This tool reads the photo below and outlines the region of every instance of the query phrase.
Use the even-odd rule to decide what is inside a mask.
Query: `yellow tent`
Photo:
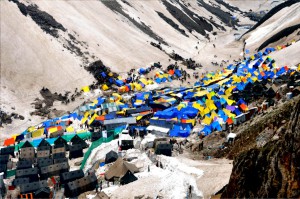
[[[66,129],[67,132],[74,132],[75,131],[73,127],[72,126],[68,126]]]
[[[109,89],[109,87],[105,84],[102,85],[102,90],[104,90],[105,91]]]
[[[54,127],[50,128],[48,132],[50,133],[50,134],[55,132],[58,131],[57,127]]]
[[[212,121],[212,119],[206,116],[205,116],[204,120],[202,120],[203,123],[207,125],[210,125]]]
[[[33,132],[32,133],[32,138],[39,137],[43,135],[44,133],[44,128],[42,128],[37,130]]]
[[[84,86],[84,88],[83,86],[81,90],[84,92],[89,92],[90,90],[89,86]]]
[[[99,116],[95,113],[91,118],[88,123],[89,125],[93,123],[92,122],[96,119],[95,118]]]
[[[148,83],[148,82],[145,78],[142,78],[138,80],[140,81],[144,84],[147,85]]]
[[[33,126],[29,127],[27,130],[28,132],[32,132],[35,131],[36,128]]]
[[[112,96],[116,98],[116,101],[120,101],[122,98],[122,96],[117,93],[113,93]]]

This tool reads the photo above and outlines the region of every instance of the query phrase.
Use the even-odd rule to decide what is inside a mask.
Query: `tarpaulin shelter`
[[[128,171],[133,174],[133,173],[138,172],[138,168],[133,164],[129,163],[125,161],[121,158],[118,158],[115,162],[105,173],[105,179],[109,181],[113,181],[116,178],[121,178],[125,176]],[[126,178],[122,179],[126,182],[127,181],[131,179],[124,179]]]
[[[111,150],[111,151],[106,154],[105,159],[105,164],[106,164],[114,162],[118,159],[118,154],[114,151]]]

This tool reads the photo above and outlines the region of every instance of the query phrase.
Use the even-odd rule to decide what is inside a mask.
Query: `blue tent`
[[[139,71],[140,74],[145,74],[146,73],[146,69],[142,68],[140,68]]]
[[[104,79],[107,75],[106,76],[105,72],[102,72],[101,74]]]
[[[156,78],[155,81],[156,83],[160,84],[161,82],[161,78]]]
[[[178,69],[176,69],[175,72],[174,72],[177,77],[181,77],[182,75],[180,70]]]
[[[124,85],[124,82],[121,80],[117,80],[116,79],[115,84],[120,87]]]

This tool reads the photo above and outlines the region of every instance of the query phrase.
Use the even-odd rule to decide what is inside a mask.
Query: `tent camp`
[[[49,158],[38,158],[37,160],[37,164],[39,168],[48,166],[53,164],[53,159]]]
[[[68,197],[76,197],[82,193],[85,192],[90,191],[95,189],[98,182],[97,183],[97,178],[94,173],[93,173],[82,178],[69,182],[65,185],[65,196]]]
[[[65,184],[69,182],[73,181],[77,179],[83,178],[84,176],[83,170],[79,169],[80,170],[76,170],[68,172],[60,173],[60,182],[63,184]]]
[[[2,155],[10,155],[14,157],[15,157],[14,150],[16,149],[13,147],[4,147],[6,148],[1,148],[0,153]]]
[[[47,179],[49,177],[56,176],[54,175],[59,175],[59,174],[64,172],[68,172],[70,167],[68,163],[69,162],[63,162],[65,163],[60,163],[47,166],[43,167],[41,167],[40,175],[41,179]]]
[[[23,160],[23,159],[32,160],[35,158],[35,151],[34,147],[28,147],[24,148],[21,148],[20,155],[20,159]]]
[[[0,164],[7,164],[7,163],[9,160],[9,155],[0,155]]]
[[[91,135],[91,141],[93,142],[101,138],[102,136],[102,132],[100,131],[96,132],[92,132]]]
[[[20,192],[21,194],[32,193],[40,189],[41,188],[47,187],[47,181],[45,180],[41,180],[43,181],[39,181],[23,184],[19,185],[20,187]]]
[[[17,170],[25,169],[32,168],[32,161],[30,160],[21,160],[17,162]]]
[[[42,151],[37,151],[37,158],[45,158],[50,157],[50,150],[40,150]]]
[[[69,149],[69,147],[66,140],[61,137],[58,137],[54,142],[54,148],[58,148],[63,147],[66,149],[67,152]]]
[[[83,157],[83,150],[81,145],[80,144],[77,144],[69,146],[69,159],[77,158],[79,157]]]
[[[132,174],[139,171],[137,167],[133,164],[131,164],[125,161],[121,158],[118,158],[116,162],[105,172],[105,179],[109,181],[113,181],[116,179],[122,179],[122,183],[129,183],[136,180],[136,177]]]
[[[65,156],[64,158],[59,158],[53,159],[53,164],[63,163],[64,162],[68,162],[68,160]]]
[[[12,183],[13,186],[17,186],[22,184],[26,184],[29,183],[29,178],[17,178],[19,179],[14,179]]]
[[[120,184],[123,185],[136,181],[138,179],[132,172],[128,170],[125,175],[120,178]]]
[[[47,140],[43,139],[42,140],[39,144],[37,148],[44,146],[46,146],[51,147],[51,146]]]
[[[88,146],[88,144],[81,138],[76,134],[71,140],[70,140],[72,145],[76,145],[77,144],[81,145],[82,149],[89,147]]]
[[[114,151],[111,150],[111,151],[106,154],[105,160],[105,164],[108,164],[114,162],[118,159],[118,154]]]
[[[38,168],[27,168],[29,169],[16,170],[16,174],[15,176],[16,180],[18,178],[29,178],[30,180],[30,182],[34,182],[39,180],[38,174],[39,172],[38,173]]]
[[[22,145],[21,149],[26,148],[34,147],[33,146],[28,140]]]
[[[36,191],[34,193],[34,198],[49,198],[50,196],[50,188],[48,187],[41,187]]]

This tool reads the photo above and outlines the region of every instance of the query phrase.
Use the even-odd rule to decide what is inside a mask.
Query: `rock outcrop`
[[[257,198],[255,197],[264,198],[300,198],[300,118],[300,100],[298,98],[293,109],[287,129],[283,137],[277,140],[271,141],[261,148],[254,148],[242,153],[235,159],[233,168],[229,183],[228,185],[222,194],[222,198]]]

